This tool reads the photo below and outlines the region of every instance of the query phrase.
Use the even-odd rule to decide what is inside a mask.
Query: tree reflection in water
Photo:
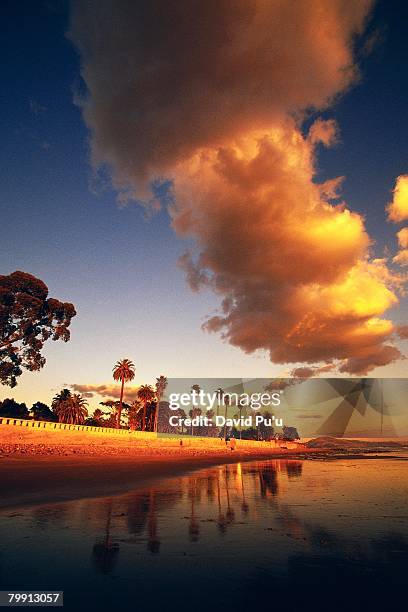
[[[234,521],[235,515],[234,509],[231,506],[230,501],[229,482],[230,472],[228,467],[226,464],[225,469],[225,484],[227,500],[227,510],[226,514],[227,522],[230,523]]]
[[[224,533],[226,531],[227,523],[226,517],[222,511],[221,499],[220,480],[220,474],[218,471],[216,476],[217,484],[217,491],[218,507],[218,511],[217,524],[220,531],[220,532]]]
[[[189,537],[190,541],[194,542],[198,541],[200,533],[200,527],[195,512],[195,507],[196,497],[200,498],[199,497],[197,489],[197,480],[191,477],[189,484],[189,497],[191,501],[191,510],[189,526]]]
[[[406,505],[408,479],[406,459],[367,459],[360,460],[320,461],[278,460],[223,465],[164,480],[112,499],[85,499],[22,509],[17,513],[4,512],[1,527],[2,579],[7,588],[28,589],[63,586],[78,609],[96,609],[93,604],[96,598],[99,610],[125,610],[137,604],[140,609],[160,610],[169,605],[182,612],[192,603],[197,610],[233,608],[240,611],[255,606],[282,607],[288,610],[342,609],[351,612],[357,603],[361,610],[406,609],[406,569],[408,562],[408,531]],[[89,607],[81,606],[77,599],[89,590]],[[394,606],[395,596],[400,593],[405,606]],[[112,578],[117,579],[117,588],[112,589]]]
[[[157,520],[155,509],[155,494],[154,490],[150,490],[149,499],[149,507],[148,530],[148,540],[147,547],[150,552],[154,554],[158,553],[160,549],[160,541],[158,537],[158,533]]]
[[[104,574],[111,573],[116,562],[119,551],[119,544],[115,542],[112,542],[110,533],[112,514],[112,499],[108,499],[106,503],[107,514],[105,534],[103,541],[96,542],[93,548],[92,555],[93,563],[97,570]]]
[[[126,507],[123,513],[130,535],[140,536],[147,534],[147,549],[154,554],[160,553],[161,539],[159,535],[159,520],[169,509],[187,497],[189,506],[188,517],[188,538],[190,542],[197,542],[201,537],[200,522],[206,519],[200,519],[198,508],[203,502],[206,513],[215,505],[217,510],[215,519],[207,519],[216,523],[220,533],[225,533],[229,527],[235,523],[238,508],[246,516],[251,512],[247,497],[248,486],[252,497],[257,487],[263,499],[274,498],[279,494],[278,476],[280,472],[286,473],[289,478],[299,478],[302,473],[302,461],[282,461],[278,460],[247,466],[245,464],[227,465],[206,470],[203,475],[184,478],[177,481],[177,487],[173,481],[168,481],[168,487],[150,488],[146,491],[138,491],[126,496]],[[106,556],[115,556],[115,547],[108,538],[104,543]],[[281,518],[287,528],[289,519],[283,509]],[[94,546],[102,553],[102,543]],[[110,526],[110,517],[107,522]]]

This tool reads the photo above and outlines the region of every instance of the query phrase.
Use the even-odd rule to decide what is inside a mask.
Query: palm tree
[[[152,402],[155,396],[155,393],[153,389],[150,385],[142,385],[139,389],[137,393],[138,398],[143,402],[143,411],[142,430],[145,431],[146,427],[146,419],[147,405]]]
[[[60,405],[67,400],[72,397],[71,391],[69,390],[70,389],[64,388],[53,398],[51,406],[55,413],[56,414],[57,414],[57,410]]]
[[[68,388],[64,388],[53,398],[51,406],[54,412],[57,417],[59,422],[61,422],[60,416],[63,406],[69,401],[72,396],[71,392]]]
[[[221,399],[224,395],[224,391],[222,388],[218,388],[216,392],[217,398],[217,412],[216,414],[218,417],[219,413]]]
[[[158,420],[159,406],[163,396],[168,383],[167,378],[161,374],[160,377],[156,378],[156,394],[157,402],[155,414],[154,431],[157,432],[158,426]]]
[[[224,397],[225,411],[225,416],[224,435],[224,439],[226,439],[227,435],[227,425],[226,423],[228,408],[230,404],[230,398],[229,394],[226,394]]]
[[[241,398],[239,401],[239,436],[241,440],[242,438],[242,423],[241,425],[242,411],[244,406],[243,401]]]
[[[196,407],[193,400],[193,405],[192,409],[189,413],[190,418],[195,418],[196,416],[200,416],[202,412],[197,405],[197,407]],[[191,387],[191,391],[196,393],[197,395],[199,394],[201,389],[199,385],[194,383]],[[191,435],[193,435],[193,425],[191,425]]]
[[[200,393],[201,389],[199,385],[197,384],[193,384],[191,388],[191,391],[196,393],[198,395]],[[193,410],[195,407],[193,402],[193,404]]]
[[[194,405],[193,404],[193,409],[189,411],[189,415],[191,419],[201,416],[202,412],[200,408],[198,407],[194,407]],[[193,435],[193,424],[191,424],[191,435]]]
[[[80,394],[71,394],[69,391],[69,395],[61,393],[53,399],[53,406],[54,410],[58,417],[59,422],[71,424],[83,424],[88,415],[87,407],[88,403]]]
[[[122,408],[123,408],[123,403],[124,383],[133,380],[135,376],[135,367],[132,361],[128,359],[123,359],[118,361],[115,365],[113,369],[113,377],[115,381],[121,381],[121,387],[120,398],[119,402],[117,424],[117,428],[120,428]]]

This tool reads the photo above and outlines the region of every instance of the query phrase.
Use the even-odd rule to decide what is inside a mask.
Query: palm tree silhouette
[[[119,404],[117,418],[117,428],[120,429],[121,420],[121,416],[123,404],[124,383],[133,380],[135,376],[135,367],[132,361],[128,359],[123,359],[118,361],[115,365],[113,369],[113,377],[115,381],[121,381],[121,388]]]
[[[58,418],[59,422],[70,424],[83,424],[88,415],[87,407],[88,403],[80,394],[71,394],[69,390],[63,389],[60,394],[54,397],[52,404],[52,406]]]
[[[166,388],[168,384],[167,378],[162,375],[156,379],[156,393],[157,403],[155,413],[154,427],[154,431],[157,432],[158,426],[159,406],[163,396]]]
[[[224,395],[224,391],[222,388],[218,388],[216,392],[217,398],[217,410],[216,415],[219,416],[219,411],[220,407],[221,399]]]
[[[201,410],[197,407],[199,406],[196,407],[193,399],[193,405],[192,410],[189,411],[189,415],[192,419],[196,417],[197,416],[201,415]],[[197,393],[195,394],[199,394],[201,389],[199,385],[194,383],[191,387],[191,391]],[[193,435],[193,425],[191,425],[191,435]]]
[[[224,439],[226,439],[227,435],[227,425],[226,423],[228,408],[230,404],[230,396],[227,394],[224,395],[225,414],[224,435]]]
[[[152,402],[155,396],[155,393],[153,389],[150,385],[142,385],[139,389],[137,393],[138,398],[143,402],[143,409],[142,430],[145,431],[146,429],[146,421],[147,405]]]

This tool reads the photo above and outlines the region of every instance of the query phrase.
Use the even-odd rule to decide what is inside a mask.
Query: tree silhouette
[[[142,408],[142,402],[138,399],[133,401],[128,410],[128,418],[129,428],[133,431],[137,429],[140,421],[139,414]]]
[[[0,404],[0,417],[9,417],[21,419],[26,419],[29,415],[29,413],[25,403],[17,403],[14,399],[6,398]]]
[[[83,424],[88,416],[88,411],[86,407],[88,403],[80,394],[71,394],[69,390],[63,388],[62,392],[55,397],[52,404],[54,411],[58,418],[59,422],[70,424]]]
[[[57,420],[54,412],[45,404],[39,401],[37,401],[32,405],[31,410],[34,419],[38,421],[53,421]]]
[[[157,432],[158,428],[158,420],[160,403],[164,394],[166,388],[168,383],[167,378],[162,375],[156,379],[156,391],[157,403],[155,413],[154,431]]]
[[[22,368],[32,371],[39,371],[44,365],[46,360],[41,353],[44,344],[48,339],[68,341],[70,337],[69,327],[71,320],[76,314],[73,304],[62,302],[53,298],[48,298],[48,288],[43,281],[25,272],[17,271],[7,276],[0,275],[0,382],[13,388],[17,383],[17,379],[22,373]]]
[[[143,413],[142,426],[142,430],[145,431],[146,427],[146,421],[147,405],[152,402],[155,396],[155,393],[153,389],[150,385],[142,385],[139,389],[137,395],[139,399],[143,402]]]
[[[132,380],[135,376],[135,367],[132,361],[128,359],[123,359],[118,361],[115,365],[113,369],[113,378],[117,381],[121,381],[121,388],[120,397],[117,415],[117,428],[120,428],[122,408],[123,408],[123,403],[124,383]]]

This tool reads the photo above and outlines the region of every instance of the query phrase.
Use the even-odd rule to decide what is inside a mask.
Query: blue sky
[[[172,231],[165,211],[146,221],[142,210],[134,205],[118,208],[113,190],[95,184],[88,161],[88,135],[78,107],[73,103],[74,93],[80,86],[78,56],[65,36],[68,22],[68,5],[64,3],[2,2],[1,39],[1,115],[0,184],[1,230],[0,254],[2,275],[20,269],[40,277],[49,287],[51,295],[74,303],[79,314],[72,323],[72,341],[66,345],[59,343],[46,348],[48,362],[42,373],[24,374],[17,390],[1,389],[0,396],[47,401],[62,384],[109,382],[113,363],[124,355],[136,361],[137,381],[151,381],[161,373],[186,377],[219,375],[221,369],[224,376],[269,376],[281,374],[286,368],[271,365],[265,355],[244,355],[240,350],[222,343],[218,336],[203,333],[200,327],[206,315],[217,307],[217,300],[212,294],[192,294],[175,262],[187,246]],[[365,214],[369,234],[375,238],[378,255],[386,245],[395,246],[395,227],[385,222],[384,209],[397,175],[407,172],[407,140],[408,128],[406,68],[406,8],[401,1],[379,3],[370,29],[379,31],[379,40],[373,52],[361,60],[361,80],[325,115],[339,122],[342,142],[334,148],[319,154],[319,178],[346,175],[342,194],[351,209]],[[403,323],[405,309],[400,306],[393,319]],[[393,375],[404,375],[404,364],[392,368]],[[375,374],[388,373],[386,367]]]

